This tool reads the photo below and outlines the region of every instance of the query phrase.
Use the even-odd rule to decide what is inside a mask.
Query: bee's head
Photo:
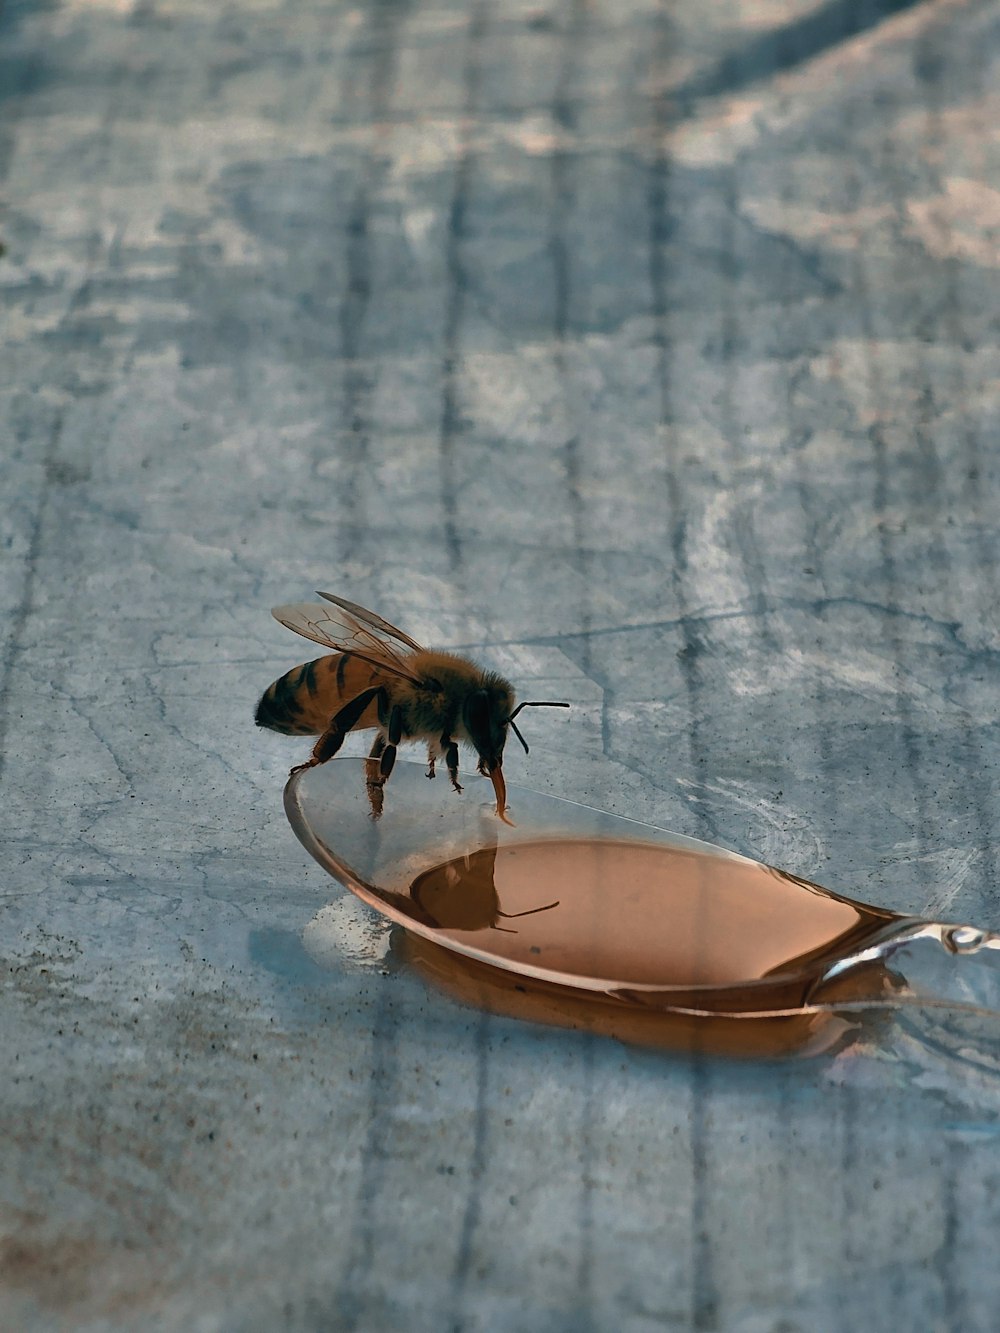
[[[498,685],[492,688],[488,686],[477,689],[469,693],[465,700],[463,708],[463,722],[468,736],[478,754],[480,772],[491,774],[500,767],[507,735],[508,721],[513,704],[513,692]]]
[[[463,710],[463,720],[466,731],[479,756],[478,768],[481,773],[490,776],[497,796],[497,813],[505,820],[506,796],[502,767],[502,756],[509,726],[513,729],[527,754],[528,746],[513,720],[524,706],[548,706],[569,707],[567,703],[525,702],[515,708],[513,691],[503,681],[471,692],[466,699]]]

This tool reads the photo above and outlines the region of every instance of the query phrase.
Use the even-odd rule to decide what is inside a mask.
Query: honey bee
[[[522,708],[531,706],[570,707],[566,702],[526,701],[516,706],[512,684],[497,673],[485,671],[468,659],[448,652],[428,650],[375,613],[342,598],[318,592],[331,606],[300,604],[275,607],[271,615],[288,628],[334,652],[294,668],[273,683],[259,700],[255,717],[257,725],[290,735],[319,735],[309,760],[292,768],[290,774],[326,762],[339,751],[348,732],[378,729],[368,761],[367,785],[374,815],[382,813],[382,790],[394,766],[398,744],[404,740],[424,740],[428,749],[428,777],[433,779],[437,760],[443,756],[452,785],[459,793],[458,745],[465,742],[476,751],[478,771],[492,780],[498,816],[506,822],[506,790],[502,767],[503,750],[510,727],[528,754],[528,746],[514,720]]]

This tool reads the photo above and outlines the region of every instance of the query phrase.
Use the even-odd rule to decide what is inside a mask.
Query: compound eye
[[[469,735],[480,754],[488,752],[490,745],[489,702],[485,691],[476,691],[469,698],[466,709],[466,724]]]

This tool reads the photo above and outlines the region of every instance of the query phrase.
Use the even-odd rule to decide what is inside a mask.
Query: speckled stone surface
[[[280,807],[283,777],[305,746],[252,727],[256,695],[307,653],[267,613],[326,586],[511,675],[525,697],[566,697],[574,710],[531,715],[532,755],[510,754],[508,778],[713,840],[888,907],[999,927],[1000,633],[997,588],[1000,391],[1000,11],[995,3],[570,0],[560,3],[117,0],[7,0],[0,12],[0,369],[3,1082],[0,1086],[0,1326],[21,1330],[390,1330],[574,1333],[584,1330],[994,1330],[998,1305],[1000,1051],[897,1023],[813,1063],[746,1065],[657,1054],[464,1010],[428,988],[295,841]],[[309,942],[332,919],[334,948]]]

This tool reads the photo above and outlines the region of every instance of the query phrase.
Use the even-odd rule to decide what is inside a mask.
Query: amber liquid
[[[899,918],[771,868],[709,852],[636,842],[565,838],[485,848],[422,872],[408,889],[412,915],[440,937],[487,950],[498,963],[469,958],[423,938],[407,937],[406,954],[428,976],[459,999],[517,1017],[597,1031],[646,1044],[756,1056],[807,1052],[828,1047],[848,1026],[831,1013],[768,1014],[801,1007],[827,967]],[[876,994],[892,983],[877,965],[865,973],[853,972],[841,1000]]]

